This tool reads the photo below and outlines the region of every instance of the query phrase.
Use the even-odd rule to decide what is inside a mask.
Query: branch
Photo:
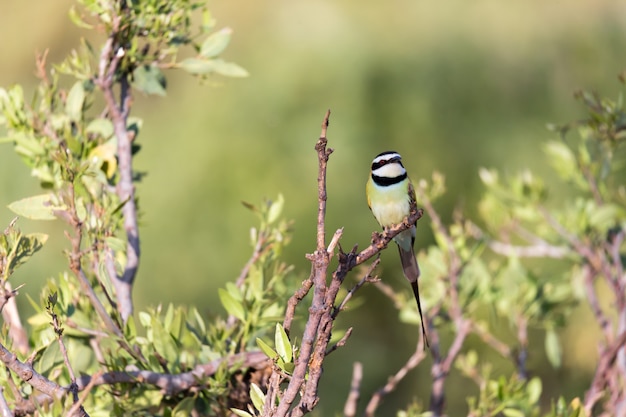
[[[353,417],[356,415],[357,407],[360,396],[360,385],[361,383],[363,370],[362,369],[362,364],[359,362],[355,362],[353,365],[353,372],[351,385],[349,394],[344,407],[344,417]]]
[[[30,348],[29,343],[28,336],[21,322],[15,296],[18,294],[18,288],[13,290],[9,282],[4,282],[4,291],[5,294],[3,298],[5,303],[0,310],[5,324],[8,325],[8,336],[11,341],[14,348],[23,355],[27,354]]]
[[[435,337],[431,338],[432,348],[433,352],[437,352],[433,355],[434,359],[434,363],[432,367],[431,372],[433,379],[433,383],[430,402],[430,409],[434,414],[434,416],[440,416],[444,415],[445,396],[444,387],[445,380],[449,373],[453,362],[457,357],[470,330],[471,324],[469,320],[462,319],[461,323],[457,331],[455,338],[446,356],[442,361],[439,353],[440,343],[437,331],[431,332]]]
[[[584,407],[587,415],[592,415],[592,411],[594,406],[604,394],[603,390],[605,388],[610,371],[620,351],[626,344],[626,331],[621,333],[611,345],[603,350],[590,388],[585,395]]]
[[[115,287],[120,315],[125,323],[133,313],[132,286],[138,269],[140,256],[140,247],[139,230],[137,220],[137,211],[133,181],[132,152],[132,139],[127,127],[127,119],[130,109],[132,97],[128,80],[128,74],[119,74],[120,93],[119,102],[117,101],[113,90],[120,60],[125,54],[123,47],[117,44],[116,40],[119,34],[120,19],[118,15],[113,20],[112,31],[100,55],[99,74],[95,84],[102,90],[108,113],[112,121],[117,141],[117,151],[119,174],[119,178],[116,191],[120,201],[123,205],[122,210],[127,241],[126,255],[127,261],[123,274],[119,277],[117,274],[112,277],[112,281]]]
[[[252,368],[259,369],[265,366],[269,360],[263,352],[255,351],[236,354],[228,357],[215,360],[205,364],[196,365],[193,370],[183,373],[177,374],[161,373],[143,370],[139,371],[114,371],[92,376],[84,375],[76,380],[79,391],[95,386],[123,383],[152,385],[159,388],[166,395],[175,395],[179,393],[204,384],[203,380],[217,372],[226,363],[226,367],[240,366],[244,368]]]
[[[327,280],[329,264],[342,232],[341,228],[336,232],[327,249],[325,236],[326,190],[326,174],[328,159],[333,150],[326,148],[327,141],[326,134],[331,112],[327,112],[322,125],[322,133],[315,147],[318,158],[318,207],[316,249],[314,253],[306,255],[313,265],[309,277],[289,300],[283,326],[286,331],[290,330],[296,307],[313,287],[313,297],[308,317],[301,340],[300,351],[289,383],[283,392],[277,408],[274,401],[279,394],[279,386],[282,379],[275,368],[266,398],[263,416],[299,417],[311,411],[319,401],[318,390],[324,359],[333,349],[328,350],[337,309],[335,305],[337,295],[346,276],[355,267],[372,258],[385,249],[395,236],[413,226],[422,215],[424,211],[413,208],[409,216],[401,223],[385,230],[383,233],[374,233],[372,243],[359,253],[356,246],[347,255],[339,247],[339,263],[328,284]],[[297,395],[301,395],[299,402],[294,406]]]
[[[9,406],[4,396],[4,389],[1,385],[0,388],[0,417],[14,417],[14,415]]]
[[[34,388],[52,398],[61,399],[67,392],[67,390],[59,385],[49,380],[34,370],[31,364],[29,364],[22,362],[2,344],[0,342],[0,361],[3,363],[22,380],[30,385]]]
[[[391,377],[385,385],[374,394],[368,403],[365,412],[366,417],[373,417],[376,410],[384,397],[395,389],[400,381],[413,369],[418,366],[421,361],[426,357],[426,352],[424,348],[424,340],[418,337],[418,342],[415,351],[402,368]]]

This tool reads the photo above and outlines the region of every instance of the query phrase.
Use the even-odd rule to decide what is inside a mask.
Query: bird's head
[[[401,161],[401,155],[394,151],[386,151],[376,156],[372,162],[371,172],[374,177],[383,178],[396,178],[406,175],[406,171]]]

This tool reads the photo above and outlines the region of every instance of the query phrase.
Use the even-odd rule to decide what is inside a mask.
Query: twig
[[[476,334],[488,345],[493,349],[499,353],[502,357],[507,358],[512,358],[512,351],[510,347],[506,344],[498,339],[488,331],[481,326],[475,323],[471,323],[471,327],[472,331]]]
[[[445,404],[445,397],[444,388],[445,380],[451,368],[452,362],[456,359],[469,332],[470,328],[470,320],[461,319],[461,324],[458,328],[453,342],[449,349],[447,354],[442,361],[439,353],[440,345],[438,334],[436,331],[430,333],[437,336],[431,339],[433,348],[437,353],[433,354],[434,362],[431,371],[433,379],[433,383],[430,402],[430,410],[436,416],[442,416]]]
[[[76,415],[83,416],[84,410],[82,405],[87,398],[92,389],[95,387],[95,383],[99,377],[103,374],[103,371],[98,371],[93,377],[89,383],[84,389],[79,399],[72,406],[68,412],[68,416],[72,416]]]
[[[354,327],[350,327],[339,341],[335,344],[326,350],[325,356],[327,356],[339,348],[344,346],[348,339],[351,335]]]
[[[6,302],[1,310],[3,319],[8,326],[8,334],[9,338],[12,342],[12,346],[23,355],[27,354],[29,350],[29,343],[28,336],[21,322],[15,296],[17,293],[18,289],[12,290],[11,286],[9,282],[4,282],[4,288],[5,296]]]
[[[359,253],[356,246],[347,254],[339,250],[339,263],[328,284],[327,280],[329,264],[335,244],[338,244],[340,229],[327,248],[325,242],[326,182],[326,169],[331,149],[326,148],[327,141],[326,134],[330,112],[327,112],[322,125],[322,133],[315,147],[318,158],[318,205],[316,249],[314,253],[306,255],[312,264],[311,275],[289,300],[284,322],[285,331],[289,331],[297,305],[313,287],[313,297],[308,317],[301,340],[300,350],[291,379],[284,391],[277,408],[273,402],[279,394],[279,385],[281,381],[277,371],[273,373],[264,409],[263,416],[284,417],[300,417],[313,409],[319,400],[318,393],[319,382],[322,374],[322,366],[332,334],[336,297],[347,274],[356,266],[374,257],[389,244],[395,236],[413,226],[423,213],[421,210],[413,209],[409,216],[401,223],[385,230],[383,234],[376,234],[371,244]],[[298,394],[301,398],[295,406],[294,403]]]
[[[115,287],[120,315],[125,323],[133,313],[132,286],[139,266],[140,252],[140,245],[139,230],[137,220],[137,211],[133,181],[132,150],[132,139],[127,129],[127,120],[132,99],[129,82],[126,74],[119,75],[120,95],[118,104],[113,89],[117,76],[119,62],[125,53],[123,47],[116,42],[119,33],[120,17],[116,15],[113,19],[112,31],[102,50],[100,57],[99,73],[96,82],[103,94],[107,109],[112,121],[117,141],[117,151],[119,175],[119,180],[117,186],[117,194],[123,205],[122,210],[127,241],[126,256],[127,260],[123,274],[119,277],[117,274],[112,277],[112,281]]]
[[[372,273],[375,268],[379,265],[380,261],[380,256],[369,266],[366,273],[362,279],[352,288],[349,291],[342,301],[338,306],[334,308],[332,315],[333,319],[337,317],[340,312],[344,309],[348,302],[353,296],[356,292],[359,289],[367,282],[376,281],[376,277],[372,277]]]
[[[604,395],[603,391],[605,386],[607,383],[608,374],[616,359],[619,352],[626,344],[626,332],[622,332],[610,346],[602,351],[591,386],[585,395],[584,407],[587,415],[592,415],[593,408],[597,401]]]
[[[0,416],[3,417],[14,417],[14,415],[9,406],[4,396],[4,389],[1,385],[0,388]]]
[[[356,415],[357,407],[360,396],[360,385],[362,380],[363,368],[361,362],[355,362],[353,365],[353,371],[351,384],[350,391],[345,404],[343,414],[344,412],[344,417],[353,417]]]
[[[567,256],[571,253],[569,248],[562,246],[555,246],[547,243],[524,246],[519,246],[497,241],[489,241],[488,246],[492,251],[498,254],[509,257],[513,256],[521,258],[548,258],[561,259]]]
[[[76,384],[76,379],[68,354],[62,335],[63,335],[63,329],[59,323],[58,316],[54,311],[54,309],[56,302],[50,299],[54,296],[50,296],[48,301],[47,310],[51,317],[54,331],[57,336],[57,341],[59,345],[59,348],[63,358],[65,366],[68,372],[70,379],[70,384],[68,389],[72,396],[75,404],[79,402],[78,393],[78,388]],[[77,407],[78,415],[83,416],[88,416],[88,415],[82,406]],[[70,412],[68,415],[73,416]]]
[[[322,133],[315,147],[318,155],[319,166],[318,173],[318,207],[317,230],[317,249],[314,254],[308,257],[313,262],[312,279],[314,285],[314,294],[309,316],[302,338],[300,353],[292,375],[292,379],[283,394],[281,402],[276,411],[276,416],[285,416],[293,403],[300,390],[300,386],[304,383],[317,334],[319,325],[322,318],[326,288],[326,279],[329,255],[326,251],[325,237],[326,189],[326,168],[329,156],[333,151],[326,148],[327,141],[326,134],[329,123],[330,111],[327,111],[322,124]],[[310,404],[306,406],[311,408],[315,404]]]
[[[214,374],[226,363],[229,368],[238,365],[244,368],[251,368],[260,369],[268,363],[268,358],[262,351],[240,353],[227,357],[218,359],[205,364],[196,365],[193,370],[178,374],[161,373],[143,370],[139,371],[114,371],[92,376],[86,375],[77,378],[77,385],[80,392],[89,386],[108,385],[120,383],[145,384],[156,386],[166,395],[173,395],[202,385],[204,379]]]
[[[1,361],[22,380],[41,392],[53,398],[61,398],[66,394],[67,390],[59,385],[49,380],[34,370],[32,365],[22,362],[2,344],[0,342],[0,361]]]
[[[366,417],[373,417],[376,410],[385,396],[394,390],[402,379],[406,376],[408,372],[417,367],[422,360],[426,357],[426,352],[424,349],[424,340],[418,337],[418,342],[415,351],[399,371],[394,374],[382,388],[377,391],[371,398],[366,407],[365,414]]]

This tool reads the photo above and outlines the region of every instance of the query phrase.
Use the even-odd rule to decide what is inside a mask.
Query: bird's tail
[[[420,271],[412,246],[408,249],[404,249],[399,244],[398,247],[404,274],[407,279],[411,284],[417,304],[421,322],[422,333],[425,345],[425,347],[429,346],[425,323],[422,312],[419,293],[418,283],[418,279],[420,275]]]

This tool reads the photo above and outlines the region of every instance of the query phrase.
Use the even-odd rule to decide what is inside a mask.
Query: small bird
[[[371,173],[366,185],[366,193],[369,207],[378,223],[385,229],[401,222],[410,214],[412,207],[416,206],[415,190],[401,161],[401,155],[394,151],[386,151],[378,155],[372,160]],[[411,284],[418,307],[425,346],[429,346],[426,330],[423,318],[419,294],[418,283],[420,272],[414,252],[413,246],[415,241],[416,225],[414,224],[411,228],[400,233],[394,239],[398,247],[404,275]]]

